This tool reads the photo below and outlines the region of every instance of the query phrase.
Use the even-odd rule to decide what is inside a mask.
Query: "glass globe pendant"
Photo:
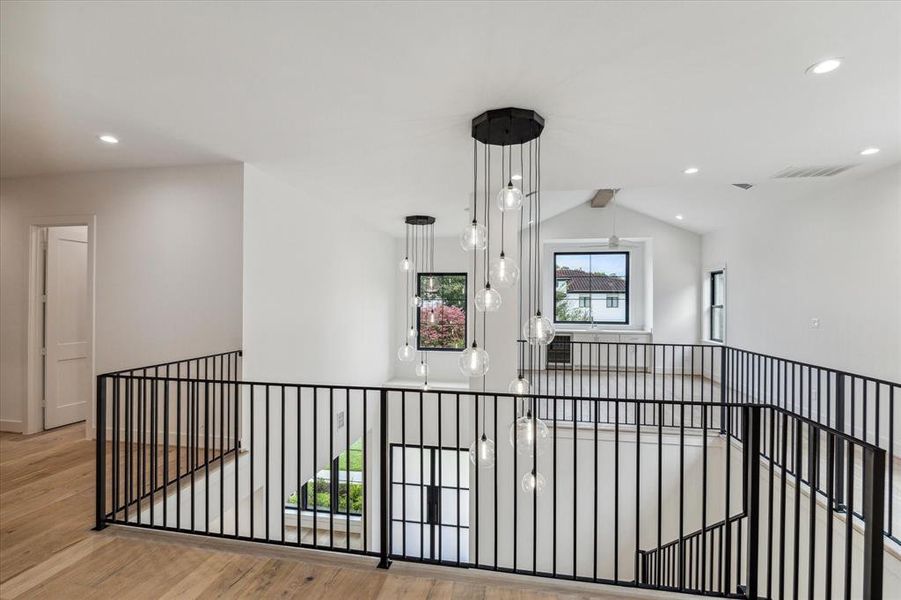
[[[475,296],[475,303],[476,309],[480,312],[494,312],[500,309],[502,301],[501,295],[495,289],[491,288],[490,283],[486,283],[485,287],[477,292]]]
[[[508,392],[517,395],[521,395],[528,394],[530,389],[530,385],[529,381],[520,375],[516,379],[512,380],[508,387]]]
[[[483,250],[487,247],[488,240],[488,236],[486,228],[480,224],[474,219],[471,224],[462,232],[460,239],[460,244],[464,251]]]
[[[545,479],[541,474],[534,470],[524,475],[521,481],[521,488],[524,492],[529,493],[537,492],[539,494],[542,492],[546,484]]]
[[[495,444],[483,433],[479,439],[471,444],[469,452],[471,462],[480,468],[487,469],[491,469],[494,467],[496,458]]]
[[[436,324],[437,320],[437,316],[436,311],[435,309],[431,309],[428,316],[428,323],[432,325]]]
[[[502,252],[497,260],[493,261],[490,271],[491,280],[495,282],[500,288],[509,288],[515,285],[519,279],[520,273],[519,267],[511,260],[506,258],[504,253]]]
[[[522,455],[533,456],[537,447],[537,452],[539,456],[543,455],[545,448],[545,443],[549,436],[549,431],[547,425],[540,419],[532,417],[531,411],[528,411],[525,416],[520,417],[511,425],[509,437],[511,446],[515,448],[518,454]]]
[[[413,297],[412,295],[410,302],[412,307],[419,308],[422,304],[422,298],[418,295],[414,295]]]
[[[410,271],[412,267],[412,264],[408,257],[406,257],[400,262],[399,267],[401,271],[406,272]]]
[[[426,292],[430,294],[434,294],[438,291],[438,287],[437,278],[433,276],[428,276],[425,281],[425,285],[424,287]]]
[[[412,346],[406,343],[399,348],[397,353],[398,359],[402,362],[411,362],[415,356],[415,352]]]
[[[407,332],[407,338],[411,341],[415,340],[417,337],[417,333],[415,327],[411,326]]]
[[[534,345],[545,346],[552,342],[555,336],[555,330],[553,325],[550,320],[543,316],[538,311],[535,316],[529,318],[527,322],[523,324],[522,331],[523,337],[527,340],[530,345]]]
[[[507,186],[501,189],[497,196],[497,204],[500,211],[516,210],[522,208],[523,196],[521,190],[514,186],[512,180],[508,182]]]
[[[472,345],[461,353],[458,362],[459,368],[463,375],[470,377],[480,377],[486,374],[489,368],[489,354],[484,350],[478,347],[474,340]]]
[[[416,366],[415,371],[416,375],[420,377],[427,377],[429,372],[429,368],[427,364],[422,361]]]

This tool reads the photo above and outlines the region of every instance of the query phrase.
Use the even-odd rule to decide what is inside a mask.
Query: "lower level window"
[[[300,509],[306,511],[329,512],[354,515],[361,515],[363,511],[363,457],[362,438],[351,445],[349,452],[344,452],[331,462],[330,468],[318,471],[316,475],[301,486],[299,497],[297,492],[292,493],[287,500],[287,505],[292,508],[298,506],[300,500]]]

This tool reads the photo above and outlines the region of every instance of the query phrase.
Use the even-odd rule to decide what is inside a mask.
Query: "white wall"
[[[95,369],[97,373],[240,348],[241,344],[242,168],[237,165],[142,169],[1,180],[0,185],[0,417],[4,426],[14,428],[26,418],[26,338],[29,224],[40,217],[83,215],[96,216],[95,295]]]
[[[703,269],[726,265],[727,317],[726,342],[733,346],[901,382],[901,166],[896,165],[869,176],[840,185],[829,191],[778,205],[761,200],[761,212],[741,224],[703,236]],[[810,319],[819,318],[819,328],[811,328]]]
[[[395,240],[331,206],[277,180],[247,164],[244,176],[244,377],[248,380],[381,385],[390,378],[396,335],[390,322],[395,311]]]

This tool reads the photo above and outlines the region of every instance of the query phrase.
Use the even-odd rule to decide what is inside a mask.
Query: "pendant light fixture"
[[[521,489],[526,493],[530,493],[537,492],[539,495],[543,490],[546,484],[545,478],[538,472],[534,469],[524,475],[521,481]]]
[[[480,468],[486,469],[490,469],[494,467],[496,459],[496,451],[494,442],[488,438],[484,431],[479,439],[471,444],[469,453],[472,464],[476,465]]]
[[[417,322],[424,317],[430,323],[434,323],[436,318],[434,307],[423,308],[424,301],[438,292],[437,278],[431,275],[434,268],[434,217],[422,215],[412,215],[405,218],[406,229],[404,258],[400,262],[400,269],[405,275],[405,342],[398,350],[397,355],[400,362],[411,362],[415,361],[418,333]],[[416,376],[423,378],[423,389],[427,391],[429,368],[427,352],[419,350],[419,362],[415,368]],[[423,272],[430,274],[420,283],[420,276]]]
[[[510,428],[509,436],[511,445],[515,448],[518,454],[528,456],[543,455],[545,450],[546,442],[550,434],[547,425],[540,419],[533,415],[530,404],[527,404],[525,414],[514,421]]]
[[[460,235],[462,249],[473,253],[473,279],[477,280],[480,263],[478,253],[484,251],[481,273],[485,283],[474,293],[474,307],[478,313],[496,312],[502,307],[503,299],[498,289],[512,288],[522,281],[520,268],[516,261],[507,256],[505,250],[506,218],[519,216],[520,246],[522,250],[523,209],[525,198],[529,199],[530,208],[540,205],[539,181],[540,163],[539,139],[544,127],[544,118],[533,110],[517,108],[504,108],[484,112],[472,120],[473,154],[473,190],[471,211],[472,221]],[[492,173],[500,171],[499,187],[493,196],[501,218],[499,253],[496,258],[492,257],[491,214],[490,206]],[[473,345],[460,360],[461,371],[470,375],[475,367],[481,368],[483,348],[479,351],[474,334]],[[526,336],[536,344],[546,344],[552,339],[553,327],[546,319],[541,321],[540,309],[535,316],[539,318],[536,335]],[[538,244],[536,220],[529,222],[529,244]],[[528,151],[530,176],[526,181],[523,167],[526,147]],[[500,149],[500,168],[492,170],[492,154]],[[538,284],[537,278],[529,277],[530,298]],[[520,166],[519,173],[513,171],[513,157],[518,152]],[[521,182],[529,186],[527,195],[517,184]]]

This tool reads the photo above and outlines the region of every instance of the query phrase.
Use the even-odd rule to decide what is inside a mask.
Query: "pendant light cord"
[[[505,253],[505,218],[506,210],[501,210],[501,249],[500,256],[503,257]],[[501,146],[502,153],[501,162],[501,189],[503,190],[505,185],[504,168],[504,156],[505,146]],[[511,149],[507,148],[508,161],[510,155]],[[511,176],[508,172],[507,176]]]

